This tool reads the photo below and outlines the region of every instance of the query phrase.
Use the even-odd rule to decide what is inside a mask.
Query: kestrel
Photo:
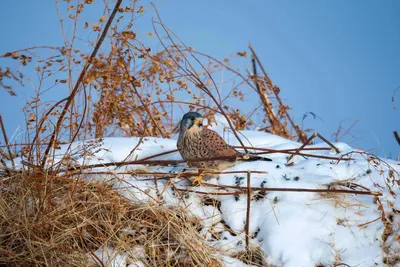
[[[264,160],[265,161],[271,161],[271,159],[261,157],[254,155],[244,155],[226,143],[224,139],[216,132],[207,128],[203,127],[203,119],[202,115],[196,112],[189,112],[184,115],[181,121],[179,137],[177,143],[177,148],[184,160],[187,160],[190,167],[195,167],[201,169],[205,169],[219,171],[229,167],[233,166],[238,159],[250,161]],[[220,160],[198,161],[190,161],[193,160],[198,160],[210,158],[217,158],[226,157],[229,159]]]

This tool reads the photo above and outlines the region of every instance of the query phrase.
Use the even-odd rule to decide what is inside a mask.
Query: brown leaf
[[[101,22],[99,23],[103,23],[106,19],[106,16],[101,16],[99,20]]]
[[[247,55],[246,51],[242,51],[244,52],[238,52],[237,55],[243,57],[247,57]]]
[[[131,31],[123,31],[122,34],[122,36],[128,39],[134,40],[136,38],[136,34]]]
[[[12,58],[14,59],[18,59],[19,56],[18,53],[14,53],[16,52],[12,53]]]
[[[88,22],[85,22],[85,26],[84,29],[87,29],[89,26]]]
[[[59,82],[64,84],[67,83],[67,80],[63,79],[64,80],[60,80]]]
[[[35,117],[36,118],[34,114],[32,113],[30,114],[29,115],[29,120],[27,121],[31,122],[35,121]]]
[[[94,25],[92,26],[94,31],[99,31],[100,33],[100,26],[99,28],[98,24],[94,23],[96,24],[92,24]]]

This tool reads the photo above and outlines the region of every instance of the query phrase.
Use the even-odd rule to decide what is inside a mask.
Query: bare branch
[[[122,0],[118,0],[114,7],[113,11],[106,24],[104,28],[100,38],[97,43],[90,57],[83,68],[76,83],[74,88],[68,98],[63,110],[60,115],[58,119],[54,130],[51,136],[49,144],[45,151],[44,155],[42,160],[41,167],[44,168],[48,155],[51,149],[54,145],[55,141],[61,126],[63,120],[67,112],[69,107],[72,103],[75,96],[79,89],[79,87],[83,80],[85,76],[87,71],[91,65],[93,60],[96,56],[99,49],[105,38],[113,20],[121,4]],[[72,138],[71,142],[75,141]]]

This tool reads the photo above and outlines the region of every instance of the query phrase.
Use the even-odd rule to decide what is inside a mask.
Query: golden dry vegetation
[[[229,119],[230,127],[240,142],[240,137],[236,130],[256,129],[305,143],[312,141],[306,137],[309,130],[301,129],[290,115],[289,108],[280,97],[280,89],[269,78],[252,46],[230,58],[220,60],[189,47],[164,24],[155,7],[143,5],[137,1],[108,1],[97,3],[103,11],[95,24],[85,21],[85,12],[93,7],[93,1],[55,1],[63,28],[72,27],[73,35],[64,34],[63,47],[35,47],[8,52],[0,56],[0,60],[9,60],[22,67],[15,70],[2,63],[0,70],[0,86],[12,96],[16,94],[12,86],[27,86],[29,74],[34,71],[39,78],[33,85],[34,93],[23,109],[26,119],[26,131],[22,142],[15,144],[9,143],[2,123],[5,144],[0,151],[0,263],[9,266],[75,266],[104,265],[94,251],[108,245],[126,253],[132,248],[139,246],[143,248],[148,266],[222,266],[221,260],[216,255],[215,249],[208,245],[199,234],[199,223],[186,212],[184,207],[170,209],[154,203],[132,204],[108,185],[100,182],[88,184],[84,182],[70,154],[58,163],[53,162],[54,151],[62,144],[69,144],[75,141],[114,136],[149,136],[170,138],[176,133],[179,118],[184,111],[199,111],[211,121],[217,112]],[[51,102],[41,98],[46,91],[67,88],[67,97]],[[265,265],[265,259],[257,249],[250,249],[250,255],[237,256],[258,265]],[[259,99],[258,105],[246,113],[236,108],[246,96]],[[151,23],[154,32],[139,37],[135,31],[135,23]],[[231,85],[229,90],[219,90],[224,83],[216,82],[222,71]],[[150,22],[141,19],[141,15],[147,12],[155,13],[155,18]],[[17,168],[12,165],[15,156],[22,157],[22,167]],[[235,64],[248,61],[253,69],[237,68]],[[84,45],[81,40],[90,33],[95,34],[95,38]],[[149,38],[163,48],[157,51],[147,44]],[[130,254],[132,262],[138,257],[134,252]],[[288,153],[301,155],[301,150]],[[91,154],[82,152],[83,157]]]

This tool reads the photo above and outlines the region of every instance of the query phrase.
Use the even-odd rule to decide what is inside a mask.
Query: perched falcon
[[[271,159],[261,157],[254,155],[244,155],[226,143],[220,135],[214,131],[203,127],[203,119],[202,115],[196,112],[189,112],[184,115],[181,121],[179,137],[177,143],[177,148],[184,160],[187,160],[190,167],[195,167],[201,169],[209,169],[219,171],[232,166],[239,159],[250,161],[264,160],[265,161],[271,161]],[[211,158],[217,158],[219,157],[229,157],[229,159],[223,160],[198,161],[192,162],[188,160],[196,160]]]

